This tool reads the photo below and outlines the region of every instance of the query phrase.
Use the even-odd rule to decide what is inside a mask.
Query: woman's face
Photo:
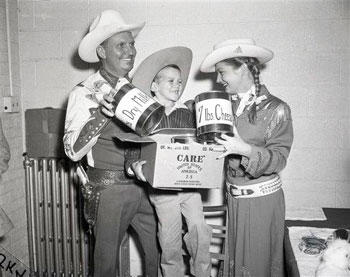
[[[226,62],[222,61],[216,64],[215,67],[217,74],[217,78],[216,82],[224,86],[225,90],[225,92],[232,94],[236,94],[240,92],[240,88],[242,85],[243,81],[244,73],[242,69],[243,67],[236,68],[232,65]]]

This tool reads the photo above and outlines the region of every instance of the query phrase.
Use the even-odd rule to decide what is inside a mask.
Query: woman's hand
[[[147,162],[144,160],[142,161],[138,161],[134,162],[131,164],[131,168],[133,171],[137,179],[141,181],[145,182],[147,181],[143,173],[143,165]]]
[[[234,137],[223,134],[221,135],[221,139],[215,137],[215,141],[220,144],[224,146],[225,152],[216,159],[219,159],[223,158],[231,154],[236,154],[244,156],[249,157],[251,153],[251,146],[248,144],[240,137],[236,128],[236,126],[233,127],[233,131]]]
[[[103,98],[100,102],[100,106],[101,104],[102,108],[101,110],[104,115],[108,117],[112,117],[114,116],[113,107],[112,103],[114,99],[112,95],[112,92],[108,93],[110,94],[105,94],[104,93]]]

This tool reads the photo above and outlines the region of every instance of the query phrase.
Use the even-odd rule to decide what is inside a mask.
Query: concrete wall
[[[213,81],[198,73],[199,65],[206,54],[211,50],[214,43],[231,38],[253,37],[257,43],[273,50],[275,57],[262,73],[262,80],[275,95],[287,101],[291,106],[295,132],[295,140],[287,167],[282,174],[287,206],[350,207],[350,98],[349,94],[350,80],[350,0],[272,0],[268,1],[256,0],[193,0],[189,1],[153,0],[109,0],[73,0],[69,1],[35,0],[18,0],[19,40],[20,44],[19,57],[23,108],[65,107],[68,94],[74,85],[88,76],[93,71],[75,54],[78,44],[93,18],[101,11],[108,8],[119,10],[127,22],[147,21],[146,26],[135,40],[138,53],[135,67],[148,55],[159,49],[176,45],[188,46],[193,50],[194,58],[191,74],[183,99],[189,99],[212,88]],[[0,184],[1,194],[7,193],[16,199],[6,182],[19,183],[19,195],[23,196],[21,162],[19,155],[12,160],[10,171],[15,172]],[[5,133],[11,136],[12,149],[21,153],[22,133],[5,127]],[[5,196],[0,196],[9,212],[24,218],[18,207],[24,209],[23,198],[18,198],[16,205],[10,204]],[[13,123],[21,129],[23,124],[18,115],[3,115],[6,127]],[[208,202],[216,203],[222,200],[219,190],[209,193]],[[7,94],[6,81],[1,83],[2,95]],[[0,50],[6,52],[4,42],[0,39]],[[25,237],[24,231],[18,231],[20,238]],[[2,15],[4,4],[0,5]],[[15,34],[13,43],[18,39]],[[6,62],[2,56],[0,62]]]

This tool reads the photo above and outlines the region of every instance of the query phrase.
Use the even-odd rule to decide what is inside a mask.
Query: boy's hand
[[[138,161],[134,162],[131,164],[131,168],[133,171],[137,179],[141,181],[145,182],[147,181],[143,173],[143,165],[147,162],[144,160],[142,161]]]

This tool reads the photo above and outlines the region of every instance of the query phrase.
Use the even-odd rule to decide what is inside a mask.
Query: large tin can
[[[165,107],[157,102],[151,97],[130,83],[126,83],[117,91],[114,96],[115,116],[121,121],[137,133],[138,135],[143,136],[149,135],[159,124],[164,114]]]
[[[232,107],[230,94],[220,91],[210,91],[199,94],[195,98],[196,121],[197,135],[202,141],[210,143],[215,142],[214,138],[219,137],[223,133],[227,133],[232,134],[233,132],[234,119]]]
[[[186,134],[188,135],[175,136],[171,138],[171,143],[191,144],[192,143],[200,143],[199,139],[194,135],[192,134]]]

